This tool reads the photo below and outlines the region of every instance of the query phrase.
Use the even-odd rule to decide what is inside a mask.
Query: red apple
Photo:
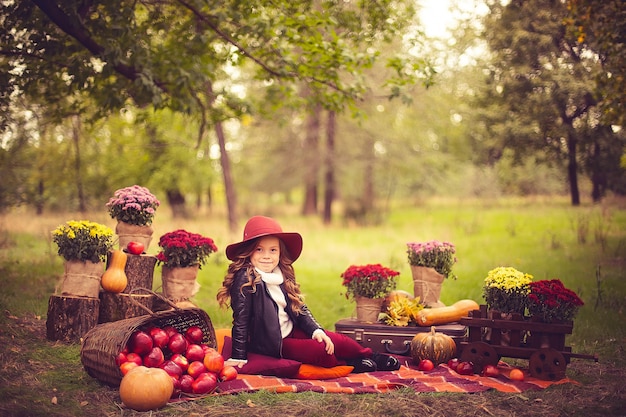
[[[459,359],[457,358],[452,358],[447,362],[447,366],[452,370],[456,371],[457,368],[459,363]]]
[[[205,372],[200,375],[196,378],[192,384],[192,389],[193,393],[198,394],[206,394],[212,392],[216,388],[218,383],[217,378],[215,374],[209,372]]]
[[[213,348],[206,344],[202,344],[199,346],[201,346],[204,352],[205,356],[212,353],[216,352],[218,351],[214,348]]]
[[[198,361],[194,361],[189,364],[189,366],[187,369],[187,374],[191,375],[194,379],[198,377],[201,373],[203,373],[207,372],[207,370],[205,366],[202,362]]]
[[[122,363],[127,362],[127,358],[126,353],[122,352],[120,352],[116,357],[115,361],[117,366],[120,366]]]
[[[171,398],[175,398],[175,397],[179,396],[179,395],[181,391],[181,387],[180,382],[178,378],[172,376],[172,379],[174,387],[173,394],[172,392]]]
[[[181,376],[179,380],[181,392],[190,393],[193,391],[192,386],[192,384],[195,380],[191,375],[185,374]]]
[[[185,336],[189,341],[190,343],[201,344],[203,339],[203,330],[198,326],[190,326],[185,332]]]
[[[153,347],[152,349],[143,359],[144,366],[149,367],[159,367],[164,361],[164,355],[162,350],[158,347]]]
[[[185,355],[188,360],[192,362],[195,361],[203,361],[203,360],[205,356],[205,352],[200,345],[196,344],[189,344],[186,350]]]
[[[238,375],[238,372],[235,367],[228,365],[223,367],[219,374],[219,381],[228,381],[236,379]]]
[[[221,371],[224,366],[224,358],[216,350],[214,353],[210,353],[204,357],[203,363],[207,370],[211,372],[218,373]]]
[[[188,360],[184,355],[180,354],[173,354],[170,359],[173,362],[179,366],[182,370],[184,372],[186,371],[189,365],[189,361]]]
[[[175,362],[171,360],[165,360],[160,366],[161,369],[165,370],[168,374],[176,379],[180,378],[180,377],[183,373],[183,371],[181,367]]]
[[[457,367],[456,369],[457,373],[461,374],[462,375],[470,375],[474,374],[473,363],[469,362],[460,362]]]
[[[143,331],[135,331],[129,339],[128,343],[129,351],[136,353],[142,356],[148,353],[153,347],[153,343],[152,339],[149,334]]]
[[[162,329],[157,327],[152,327],[149,331],[150,336],[152,337],[154,346],[162,348],[166,348],[170,338],[166,331]]]
[[[131,361],[128,361],[120,365],[120,370],[122,374],[122,375],[126,375],[129,371],[140,366],[136,363]]]
[[[169,337],[168,345],[168,349],[173,353],[185,354],[188,344],[188,343],[185,337],[181,333],[177,333]]]
[[[497,367],[493,365],[489,364],[483,368],[483,369],[481,373],[482,376],[491,377],[496,377],[499,375],[499,371]]]
[[[426,372],[430,371],[434,369],[434,365],[432,361],[428,359],[424,359],[420,361],[418,365],[418,370],[422,371],[426,371]]]
[[[131,352],[131,353],[126,354],[126,361],[129,362],[133,362],[137,364],[138,365],[143,365],[143,360],[141,356],[135,353]]]
[[[143,253],[144,249],[144,244],[139,242],[132,242],[132,241],[128,243],[127,248],[126,248],[129,253],[136,255],[140,255]]]
[[[175,327],[171,326],[167,326],[162,329],[167,333],[167,334],[170,338],[175,334],[179,333],[179,332]]]

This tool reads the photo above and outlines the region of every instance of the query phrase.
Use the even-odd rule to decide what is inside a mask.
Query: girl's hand
[[[318,333],[314,335],[314,339],[320,343],[324,343],[325,345],[325,349],[327,354],[332,355],[334,352],[334,345],[331,339],[323,332],[318,332]]]

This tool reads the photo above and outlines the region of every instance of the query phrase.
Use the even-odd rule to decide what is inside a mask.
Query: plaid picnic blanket
[[[410,388],[418,392],[461,392],[470,393],[481,392],[493,389],[504,392],[518,393],[529,390],[544,389],[554,384],[577,383],[567,378],[557,381],[546,381],[533,378],[525,371],[525,381],[516,381],[508,378],[508,374],[512,368],[504,362],[499,363],[500,376],[495,377],[482,377],[478,375],[461,375],[450,369],[445,365],[441,365],[429,372],[420,371],[408,361],[403,361],[404,365],[397,371],[387,372],[380,371],[371,373],[351,374],[345,377],[325,380],[304,380],[256,375],[241,375],[235,380],[219,383],[218,394],[233,394],[265,390],[277,393],[310,391],[322,393],[341,393],[348,394],[383,393],[402,388]]]

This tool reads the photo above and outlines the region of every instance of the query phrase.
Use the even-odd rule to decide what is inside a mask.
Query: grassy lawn
[[[406,255],[406,242],[436,239],[451,241],[457,248],[456,280],[445,280],[441,300],[448,305],[464,297],[482,303],[482,282],[489,270],[499,266],[512,266],[539,279],[559,278],[586,302],[575,321],[574,332],[566,341],[578,353],[598,353],[601,363],[574,359],[568,367],[568,375],[581,383],[516,395],[490,392],[478,395],[397,393],[383,396],[360,395],[356,396],[263,393],[207,399],[181,405],[172,405],[151,415],[276,415],[277,411],[290,415],[400,415],[429,413],[435,415],[622,415],[626,405],[621,382],[624,376],[626,330],[623,307],[626,303],[626,211],[622,202],[614,201],[601,205],[570,207],[567,200],[520,199],[495,201],[430,201],[417,206],[397,206],[376,226],[361,227],[338,220],[326,227],[317,219],[286,215],[276,216],[286,231],[299,231],[304,237],[304,252],[294,266],[308,305],[323,326],[333,330],[336,320],[354,315],[355,304],[344,297],[340,274],[351,264],[380,263],[401,272],[398,288],[412,292],[412,279]],[[117,391],[103,387],[84,373],[80,364],[79,346],[45,341],[45,320],[48,300],[63,273],[63,264],[50,238],[50,231],[67,220],[88,219],[115,227],[104,211],[86,216],[71,214],[36,217],[29,213],[9,213],[0,218],[0,306],[3,313],[0,317],[0,415],[121,415]],[[148,253],[157,253],[158,236],[179,227],[214,238],[219,250],[199,273],[200,291],[195,298],[196,304],[208,312],[215,328],[230,326],[230,311],[219,310],[215,297],[228,265],[222,250],[230,243],[241,239],[240,232],[233,235],[227,231],[225,216],[203,213],[191,220],[171,220],[166,208],[161,208],[155,219],[155,236]],[[154,289],[160,287],[160,267],[155,270]]]

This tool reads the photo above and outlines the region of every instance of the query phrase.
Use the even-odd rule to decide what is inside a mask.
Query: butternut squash
[[[120,250],[112,250],[109,262],[107,269],[101,277],[101,286],[106,291],[114,293],[121,293],[126,288],[128,281],[125,271],[125,268],[127,260],[127,254]]]
[[[418,312],[417,323],[421,326],[429,326],[449,323],[458,321],[460,319],[467,316],[470,311],[477,310],[479,309],[479,305],[474,300],[466,299],[458,301],[450,306],[434,308],[427,308],[423,309]]]

